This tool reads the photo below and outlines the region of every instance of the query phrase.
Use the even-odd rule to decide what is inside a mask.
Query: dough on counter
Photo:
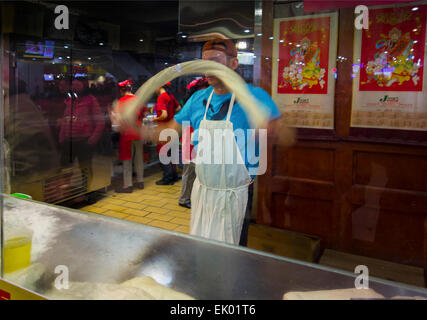
[[[395,296],[390,299],[401,300],[427,300],[427,298],[420,296],[415,296],[411,297],[407,296]]]
[[[35,263],[24,269],[19,270],[12,273],[8,273],[4,274],[4,278],[9,281],[19,285],[24,288],[32,291],[37,292],[38,284],[39,280],[42,278],[46,271],[45,265],[39,263]]]
[[[70,282],[68,289],[59,290],[55,288],[50,290],[44,294],[47,298],[55,300],[152,300],[155,298],[152,296],[143,289],[131,287],[126,287],[119,284],[96,283],[84,282]]]
[[[47,298],[55,300],[194,300],[194,298],[182,293],[176,291],[160,284],[150,277],[137,277],[119,284],[96,283],[84,282],[70,282],[68,289],[57,290],[55,287],[44,294]]]
[[[289,292],[283,295],[283,300],[339,300],[362,299],[385,299],[384,296],[377,293],[371,289],[357,289],[354,288],[350,289],[324,290],[319,291],[297,292]]]
[[[157,300],[194,300],[194,298],[183,293],[174,290],[166,286],[160,284],[156,282],[153,278],[146,276],[142,277],[139,277],[123,282],[122,285],[128,287],[132,287],[139,288],[143,289],[151,295]]]

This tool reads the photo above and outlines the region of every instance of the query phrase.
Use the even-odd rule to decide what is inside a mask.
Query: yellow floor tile
[[[180,193],[180,189],[178,190],[176,190],[171,188],[168,190],[162,191],[162,194],[166,193],[167,194],[171,195],[175,194]]]
[[[98,201],[98,202],[95,203],[90,206],[92,207],[96,207],[101,208],[103,204]]]
[[[164,215],[166,214],[155,213],[151,213],[147,215],[146,218],[149,218],[154,220],[169,221],[175,218],[173,217],[175,216]]]
[[[171,211],[166,214],[170,215],[174,215],[172,216],[185,219],[191,219],[191,211],[185,212],[173,211]]]
[[[146,216],[151,213],[150,212],[142,210],[135,209],[129,208],[127,208],[122,211],[122,212],[128,214],[142,217]]]
[[[124,219],[126,220],[143,224],[147,224],[153,220],[145,217],[143,217],[130,215]]]
[[[148,189],[141,190],[140,194],[143,195],[157,195],[158,192],[155,190],[154,190],[147,188]]]
[[[109,209],[97,207],[84,207],[79,210],[95,213],[102,213],[107,211]]]
[[[143,209],[148,206],[140,203],[130,202],[125,202],[125,203],[121,205],[124,207],[136,209]]]
[[[175,202],[172,203],[174,204],[168,203],[161,208],[163,208],[175,211],[186,212],[191,212],[191,209],[190,209],[183,207],[180,206]]]
[[[121,211],[127,208],[118,205],[110,204],[106,204],[101,207],[104,208],[105,208],[109,210],[117,211]]]
[[[164,200],[161,197],[153,195],[143,195],[140,197],[141,201],[150,200],[156,201],[157,199],[157,201]]]
[[[114,210],[109,210],[100,214],[104,215],[120,219],[124,219],[125,217],[130,216],[127,214],[122,212],[112,211]]]
[[[140,196],[134,196],[128,195],[123,197],[120,199],[125,201],[138,203],[142,201],[142,197]]]
[[[157,220],[155,220],[148,223],[146,224],[155,227],[156,227],[168,230],[173,230],[178,227],[178,225],[171,223],[163,221]]]
[[[165,204],[166,206],[167,201],[163,200],[145,200],[140,203],[151,207],[157,207],[159,208],[164,206]]]
[[[174,194],[162,192],[163,193],[159,193],[158,196],[165,199],[174,199],[175,197],[175,195]]]
[[[106,201],[108,204],[121,205],[125,203],[125,202],[127,202],[122,199],[118,199],[112,198],[114,199],[110,199]]]
[[[157,213],[164,214],[169,212],[171,210],[161,208],[159,207],[150,206],[143,209],[146,211]]]
[[[180,225],[189,226],[190,224],[190,219],[185,219],[176,217],[176,218],[173,219],[168,222],[179,224],[177,225]]]
[[[172,231],[175,231],[188,234],[190,233],[190,226],[178,226],[177,228]]]

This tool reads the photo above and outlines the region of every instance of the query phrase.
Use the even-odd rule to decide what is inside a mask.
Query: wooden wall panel
[[[285,229],[317,236],[321,238],[327,243],[329,242],[332,235],[332,227],[333,223],[332,214],[333,202],[316,199],[310,199],[296,196],[279,194],[274,194],[272,200],[272,210],[276,213],[273,217],[272,226]],[[304,211],[304,215],[300,214]]]
[[[347,249],[353,253],[411,265],[423,266],[423,254],[424,250],[423,246],[424,230],[424,216],[415,214],[403,214],[399,211],[386,210],[364,206],[354,206],[351,215],[351,246]]]
[[[268,166],[266,174],[258,177],[259,183],[257,222],[281,228],[318,236],[322,239],[325,247],[356,254],[427,268],[427,154],[426,141],[414,140],[412,135],[393,130],[392,140],[386,133],[372,135],[373,130],[363,129],[356,132],[350,126],[352,80],[350,76],[352,67],[354,13],[352,9],[342,9],[339,13],[338,55],[348,58],[337,65],[338,74],[335,93],[335,130],[323,131],[299,128],[296,145],[286,149],[269,143],[268,150]],[[264,36],[272,34],[273,24],[273,2],[264,0],[263,11],[263,38],[262,86],[271,93],[271,61],[264,58],[271,57],[272,44]]]
[[[297,178],[309,179],[323,181],[334,181],[334,149],[310,148],[294,147],[296,148],[289,149],[287,153],[283,153],[278,150],[273,155],[273,176],[289,176]]]
[[[419,155],[410,155],[399,153],[390,153],[370,152],[356,151],[354,154],[354,184],[367,185],[395,189],[411,190],[416,191],[427,192],[427,158]]]

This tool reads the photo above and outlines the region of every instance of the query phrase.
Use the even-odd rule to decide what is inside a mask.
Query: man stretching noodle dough
[[[196,160],[196,175],[191,196],[191,204],[192,214],[191,219],[190,234],[237,245],[242,235],[242,244],[246,244],[248,226],[250,218],[250,211],[245,209],[252,203],[248,196],[248,189],[257,173],[259,164],[254,164],[255,154],[247,151],[248,142],[255,138],[248,130],[254,128],[245,110],[237,100],[234,104],[235,94],[231,93],[221,80],[207,73],[209,88],[195,92],[172,121],[159,125],[153,139],[156,139],[161,130],[168,128],[181,132],[182,125],[189,124],[194,128],[194,147],[197,153]],[[267,92],[262,89],[248,85],[247,88],[253,97],[270,117],[268,128],[269,137],[274,139],[276,144],[289,145],[293,140],[293,132],[281,122],[279,110]],[[238,66],[237,51],[232,41],[223,39],[215,39],[207,42],[204,46],[202,52],[202,59],[218,62],[235,71]],[[243,139],[238,138],[226,132],[236,133],[237,129],[245,134]],[[230,154],[235,155],[232,162],[224,160]],[[149,128],[143,127],[144,135],[149,134]],[[216,142],[222,138],[220,145],[222,149],[218,149]],[[204,161],[210,153],[212,161]],[[217,161],[222,156],[222,163]],[[223,152],[219,158],[219,152]]]

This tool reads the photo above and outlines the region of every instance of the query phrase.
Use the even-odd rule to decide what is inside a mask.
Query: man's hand
[[[273,144],[280,145],[278,146],[288,147],[294,144],[296,140],[296,132],[295,128],[292,128],[285,124],[283,116],[273,120],[269,123],[268,128],[268,135],[270,139],[273,139]]]

